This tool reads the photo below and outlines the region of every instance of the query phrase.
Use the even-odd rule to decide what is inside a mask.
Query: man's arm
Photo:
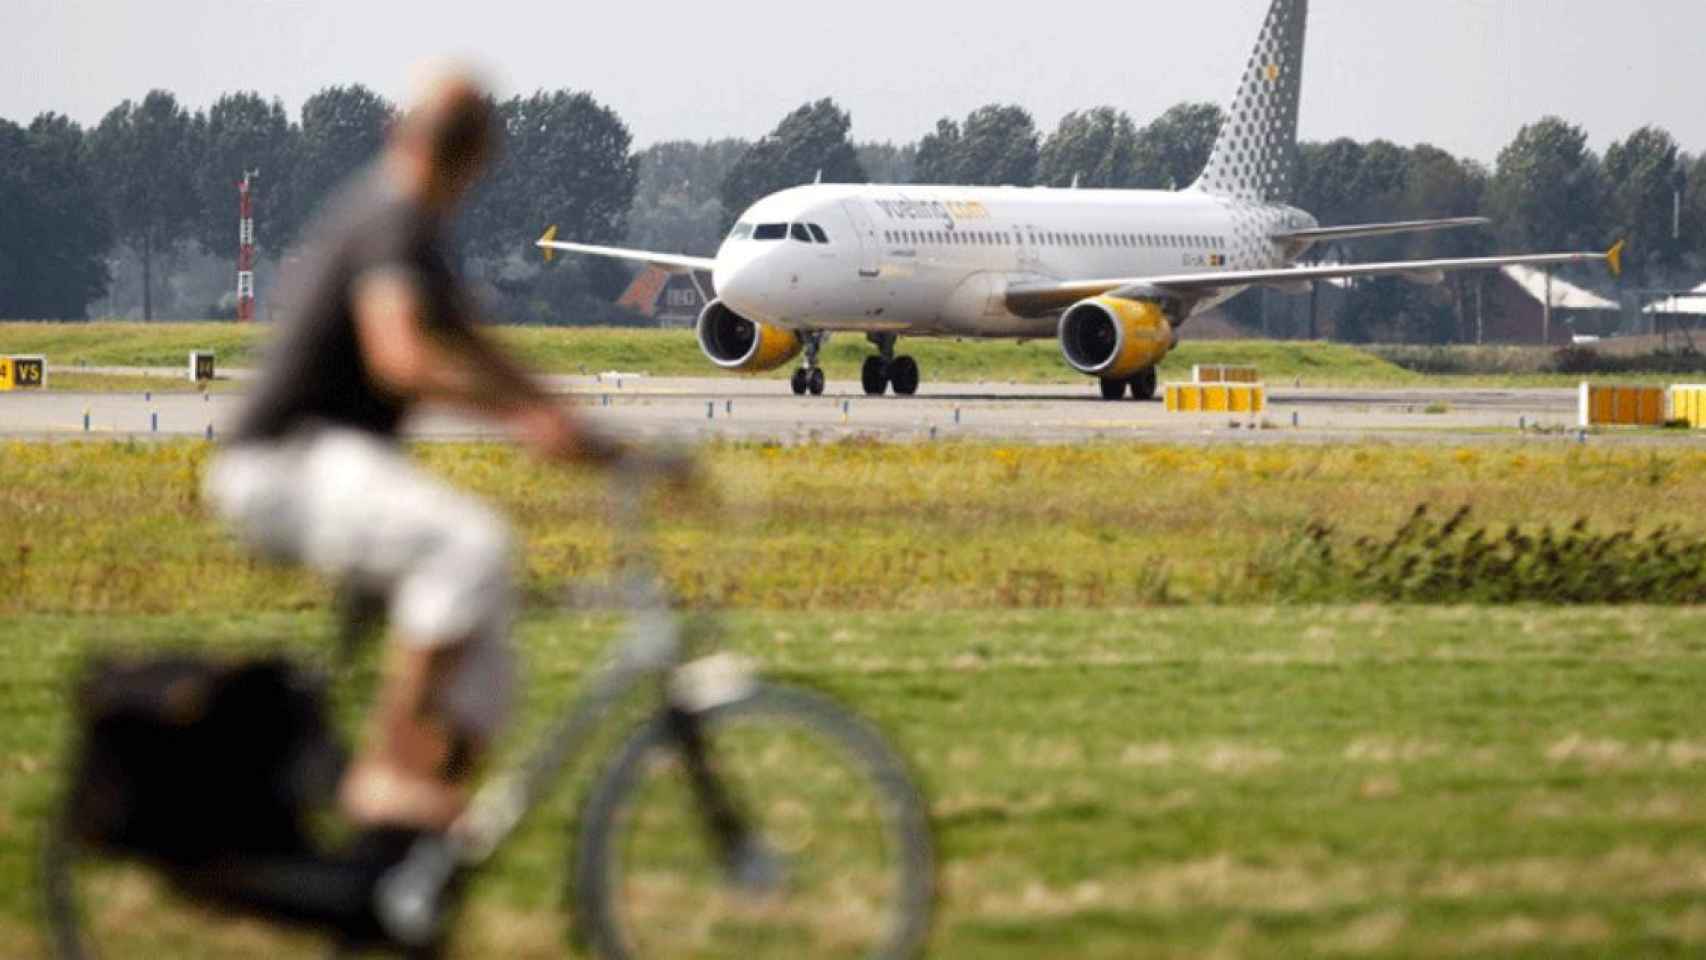
[[[619,452],[615,445],[595,433],[557,401],[531,376],[480,333],[465,325],[454,333],[439,333],[425,322],[432,307],[414,280],[406,272],[378,271],[359,279],[354,292],[354,314],[358,343],[368,368],[386,390],[412,399],[444,403],[510,424],[537,453],[550,459],[608,461]]]

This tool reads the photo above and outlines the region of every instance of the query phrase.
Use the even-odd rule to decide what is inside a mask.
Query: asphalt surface
[[[552,377],[551,386],[621,436],[693,441],[709,438],[787,443],[834,442],[857,437],[910,442],[970,439],[1022,442],[1339,443],[1372,439],[1401,444],[1452,443],[1579,443],[1573,390],[1273,388],[1269,409],[1260,415],[1170,414],[1161,403],[1105,402],[1096,396],[1093,384],[1021,385],[987,383],[926,383],[916,398],[866,397],[856,382],[832,381],[824,397],[795,398],[781,380],[736,378],[656,378],[614,372],[593,377]],[[0,435],[18,438],[135,438],[225,435],[242,403],[241,394],[0,393]],[[410,423],[410,435],[427,440],[500,439],[504,431],[461,416],[427,412]],[[1706,450],[1706,432],[1610,431],[1586,438],[1593,444],[1693,445]],[[156,373],[148,370],[114,370],[109,373]]]

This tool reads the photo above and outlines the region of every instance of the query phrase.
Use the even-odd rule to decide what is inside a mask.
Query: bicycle
[[[904,761],[873,727],[820,693],[759,679],[745,660],[717,649],[711,621],[684,616],[660,576],[643,501],[660,476],[655,466],[620,470],[614,480],[622,574],[614,595],[628,622],[612,658],[550,724],[522,764],[487,781],[450,833],[417,838],[371,889],[371,904],[388,948],[433,957],[448,932],[457,895],[545,804],[619,707],[650,684],[654,697],[645,720],[627,734],[600,766],[574,821],[567,904],[572,945],[615,960],[656,956],[762,956],[765,948],[786,956],[904,958],[921,953],[929,931],[934,897],[934,851],[925,802]],[[93,936],[110,932],[86,907],[91,897],[106,909],[123,902],[139,868],[85,848],[56,824],[43,848],[43,886],[50,939],[59,956],[87,960],[99,956]],[[350,948],[346,933],[309,927]],[[183,953],[193,935],[163,948]],[[119,906],[119,927],[134,909]]]

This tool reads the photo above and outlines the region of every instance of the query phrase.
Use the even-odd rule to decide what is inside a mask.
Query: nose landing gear
[[[818,362],[818,355],[825,338],[822,333],[809,333],[804,335],[805,351],[804,365],[796,370],[792,376],[790,385],[795,396],[805,396],[808,392],[813,396],[820,396],[825,392],[826,380],[824,373]]]
[[[896,336],[892,334],[869,334],[867,338],[878,348],[880,355],[866,358],[861,373],[861,380],[865,393],[872,396],[880,396],[891,386],[897,396],[915,396],[920,383],[920,372],[916,361],[910,356],[895,356]]]
[[[1099,382],[1102,398],[1109,401],[1117,401],[1123,399],[1128,390],[1135,401],[1150,401],[1155,398],[1158,387],[1158,374],[1156,368],[1152,367],[1130,378],[1122,380],[1104,379]]]

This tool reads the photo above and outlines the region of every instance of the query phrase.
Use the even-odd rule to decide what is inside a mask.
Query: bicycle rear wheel
[[[746,829],[734,850],[710,829],[702,792],[696,790],[683,757],[682,737],[667,715],[648,722],[623,745],[592,787],[580,819],[573,863],[572,905],[575,935],[607,958],[680,957],[906,958],[918,955],[928,934],[934,891],[934,858],[925,805],[903,762],[870,726],[819,695],[764,685],[747,698],[695,715],[715,779]]]

